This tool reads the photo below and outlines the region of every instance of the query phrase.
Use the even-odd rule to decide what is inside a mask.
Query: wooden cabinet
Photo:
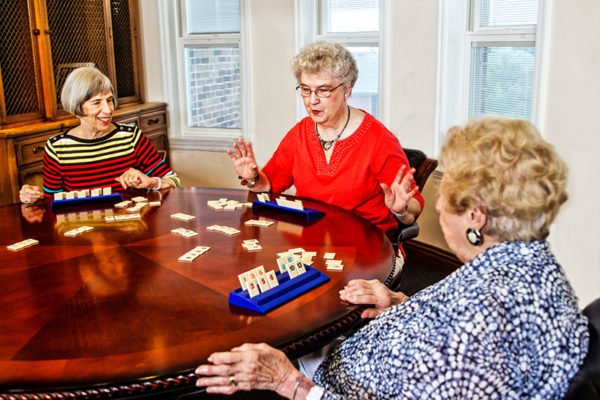
[[[60,91],[67,75],[74,69],[81,66],[94,66],[108,76],[113,84],[120,104],[140,102],[140,71],[138,67],[137,24],[137,0],[79,0],[75,1],[53,0],[3,0],[0,13],[2,20],[0,27],[0,122],[0,128],[71,117],[60,106]]]
[[[42,185],[42,163],[46,139],[78,124],[79,120],[62,109],[60,103],[60,91],[69,72],[80,66],[94,66],[110,78],[116,92],[119,106],[113,117],[115,122],[139,126],[162,155],[168,160],[167,112],[165,103],[143,103],[140,87],[141,71],[139,63],[137,29],[138,23],[137,0],[2,0],[0,32],[0,120],[0,205],[18,202],[18,191],[24,183]]]
[[[47,139],[77,125],[80,121],[76,118],[72,117],[61,121],[38,123],[16,128],[0,130],[0,205],[15,203],[19,201],[18,194],[20,187],[26,183],[41,186],[43,180],[42,172],[44,149]],[[116,110],[113,119],[116,123],[127,124],[134,124],[141,128],[157,150],[166,158],[169,164],[168,151],[167,111],[165,103],[143,103],[123,106]]]

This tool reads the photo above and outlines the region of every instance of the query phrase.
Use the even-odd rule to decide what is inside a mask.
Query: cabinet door
[[[135,0],[80,0],[76,1],[46,0],[46,4],[54,74],[56,103],[60,109],[60,91],[69,72],[80,66],[94,66],[109,77],[115,89],[120,104],[139,100],[138,91],[137,50],[135,38],[135,23],[136,13]]]
[[[53,0],[46,0],[46,8],[51,54],[52,76],[54,77],[53,100],[57,110],[61,108],[60,103],[60,92],[67,76],[73,69],[83,66],[92,66],[97,68],[105,74],[110,77],[107,41],[107,22],[105,18],[104,0],[81,0],[75,1]]]
[[[61,109],[60,94],[66,77],[73,69],[83,66],[94,66],[108,76],[113,84],[120,104],[140,101],[137,37],[137,0],[2,0],[0,11],[1,22],[0,27],[0,127],[19,122],[49,120],[68,115]]]
[[[16,0],[3,0],[0,10],[0,47],[3,51],[0,51],[0,125],[15,123],[22,121],[34,120],[43,118],[43,102],[40,96],[40,77],[37,42],[35,35],[41,32],[29,22],[35,20],[33,6],[30,1]]]

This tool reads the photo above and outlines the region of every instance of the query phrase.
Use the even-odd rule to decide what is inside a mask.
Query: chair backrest
[[[588,353],[581,366],[572,381],[566,394],[565,399],[570,400],[583,400],[600,399],[600,298],[594,301],[583,310],[584,315],[588,317],[588,327],[590,335]]]
[[[436,159],[427,158],[426,154],[419,150],[413,149],[406,149],[405,147],[404,151],[408,159],[409,163],[411,167],[415,168],[416,171],[414,175],[415,182],[421,191],[422,191],[425,184],[431,173],[437,168],[438,162]]]

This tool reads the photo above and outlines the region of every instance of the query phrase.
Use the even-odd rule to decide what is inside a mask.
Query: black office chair
[[[581,367],[576,374],[571,383],[565,396],[565,400],[595,400],[600,399],[600,298],[594,301],[583,310],[584,315],[588,317],[588,326],[590,337],[588,352]]]

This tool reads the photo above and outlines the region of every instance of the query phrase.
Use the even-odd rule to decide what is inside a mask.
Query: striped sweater
[[[176,187],[180,187],[180,181],[176,174],[169,168],[148,139],[137,127],[115,124],[116,128],[105,136],[95,139],[83,139],[69,135],[69,130],[48,139],[45,148],[43,167],[44,181],[43,188],[46,196],[52,196],[55,192],[66,191],[71,191],[104,187],[121,188],[120,184],[114,179],[130,168],[134,168],[149,176],[165,178],[172,180]]]

